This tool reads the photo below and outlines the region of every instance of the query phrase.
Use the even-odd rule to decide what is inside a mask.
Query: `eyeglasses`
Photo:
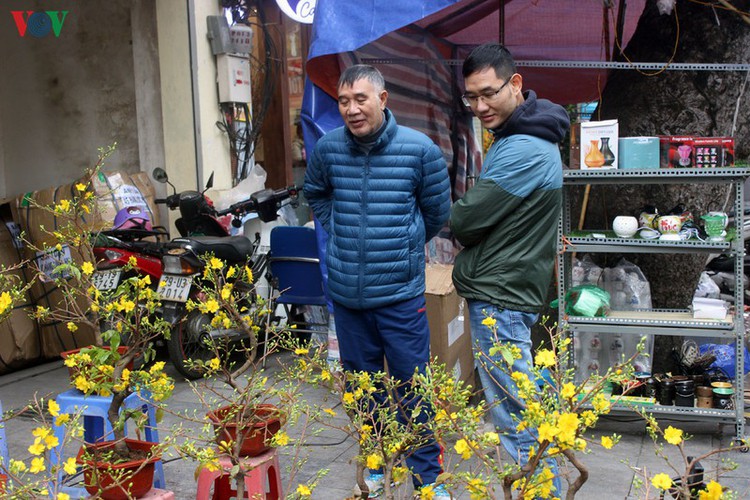
[[[512,76],[500,87],[496,90],[492,90],[486,91],[478,95],[464,94],[461,97],[463,104],[467,107],[471,107],[477,105],[480,99],[486,104],[489,104],[493,102],[497,99],[499,94],[507,84],[511,82]]]

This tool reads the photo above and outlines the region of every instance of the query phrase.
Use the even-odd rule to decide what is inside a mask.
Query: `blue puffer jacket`
[[[440,150],[427,136],[409,128],[398,126],[392,114],[386,109],[386,127],[368,154],[357,145],[349,131],[344,127],[333,130],[318,141],[308,163],[305,179],[304,193],[314,213],[329,234],[326,255],[329,293],[333,300],[351,309],[367,309],[380,307],[419,296],[424,293],[425,242],[437,234],[448,219],[450,206],[450,186],[446,163]]]

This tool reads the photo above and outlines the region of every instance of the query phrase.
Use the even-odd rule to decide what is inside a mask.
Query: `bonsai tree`
[[[157,403],[167,399],[174,387],[173,381],[164,373],[164,362],[147,365],[154,357],[153,341],[159,337],[170,337],[170,324],[160,318],[156,312],[160,303],[149,276],[138,276],[122,279],[116,288],[109,290],[97,290],[93,280],[96,267],[93,249],[99,228],[90,221],[98,221],[96,199],[92,189],[91,179],[98,174],[106,159],[115,150],[114,146],[101,149],[95,167],[87,172],[81,181],[74,184],[70,199],[62,199],[49,206],[35,204],[33,200],[27,201],[55,217],[55,230],[39,227],[38,232],[46,243],[40,246],[27,240],[28,246],[36,252],[55,256],[47,259],[45,266],[36,265],[37,278],[49,281],[53,280],[63,299],[49,308],[38,306],[35,315],[39,320],[52,320],[63,323],[74,337],[82,326],[91,327],[96,333],[94,345],[73,353],[64,353],[65,363],[71,373],[71,384],[86,395],[95,394],[112,398],[108,413],[108,419],[113,429],[114,447],[118,454],[127,456],[127,447],[124,441],[125,422],[130,418],[146,419],[140,411],[130,412],[121,411],[127,397],[139,390],[150,402]],[[123,276],[132,270],[136,262],[133,258],[123,270]],[[143,367],[135,369],[135,362],[146,362]],[[63,247],[68,247],[71,252],[63,252]]]

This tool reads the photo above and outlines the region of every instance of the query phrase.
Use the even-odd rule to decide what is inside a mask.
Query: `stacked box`
[[[27,240],[40,249],[48,247],[46,251],[35,251],[25,250],[25,257],[33,260],[40,269],[50,272],[61,263],[73,261],[79,264],[88,259],[72,244],[63,244],[59,250],[54,247],[56,240],[48,231],[57,227],[59,222],[54,215],[40,207],[57,205],[62,199],[70,199],[79,194],[75,182],[67,185],[44,189],[24,194],[17,198],[18,220]],[[158,225],[158,217],[154,202],[154,191],[146,173],[129,174],[121,172],[101,172],[93,180],[93,189],[97,202],[97,209],[82,218],[83,226],[93,231],[112,227],[116,211],[132,204],[142,207],[151,215],[153,225]],[[79,324],[76,333],[69,331],[65,323],[46,321],[38,325],[43,358],[55,358],[61,352],[91,345],[96,341],[95,332],[90,326]],[[35,306],[42,306],[51,310],[65,307],[66,299],[51,277],[43,277],[34,283],[30,291],[31,299]],[[77,306],[85,309],[84,298],[80,298]]]
[[[660,163],[659,154],[659,146],[660,142],[658,137],[624,137],[619,139],[619,159],[618,166],[622,169],[638,169],[651,168],[655,169],[659,168]]]
[[[21,304],[14,304],[14,309],[6,319],[0,323],[0,373],[21,368],[39,360],[41,356],[39,337],[35,322],[29,315],[33,310],[32,302],[27,292]],[[0,264],[7,268],[18,265],[22,262],[25,250],[23,241],[20,237],[20,228],[17,214],[13,200],[0,200]],[[31,272],[26,267],[12,271],[21,286],[25,285],[31,277]]]
[[[619,131],[618,120],[591,121],[580,123],[578,162],[582,170],[606,170],[618,168],[618,147]]]
[[[715,167],[730,167],[734,166],[734,139],[727,137],[698,137],[694,139],[693,146],[695,162],[695,166],[700,168]]]
[[[452,281],[453,265],[427,265],[426,270],[426,288],[425,295],[428,321],[431,335],[430,345],[431,357],[437,357],[439,362],[445,364],[448,370],[452,371],[456,380],[461,380],[469,385],[474,386],[474,358],[472,353],[471,336],[469,327],[468,316],[463,299],[458,296]]]
[[[695,166],[693,148],[695,137],[691,136],[659,136],[660,142],[660,164],[661,168],[689,168]]]

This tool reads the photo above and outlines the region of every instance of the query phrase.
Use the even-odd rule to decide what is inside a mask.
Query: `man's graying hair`
[[[342,73],[338,82],[338,88],[345,86],[352,86],[357,80],[366,79],[374,86],[376,93],[385,90],[385,81],[380,71],[372,66],[361,64],[357,64],[349,67]]]
[[[497,77],[507,79],[517,72],[515,63],[512,56],[506,47],[497,43],[486,43],[475,48],[465,60],[462,67],[462,76],[465,78],[472,74],[489,68],[493,68]]]

